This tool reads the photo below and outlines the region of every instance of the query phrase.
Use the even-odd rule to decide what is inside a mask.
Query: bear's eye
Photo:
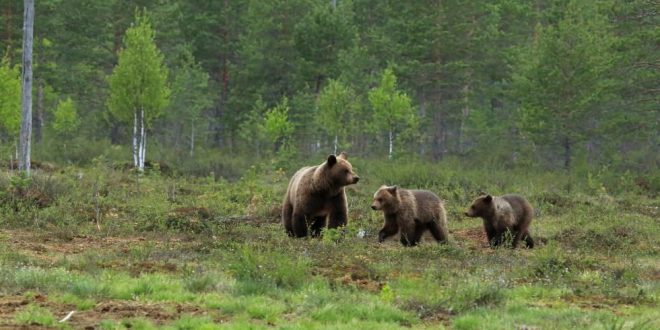
[[[349,173],[349,170],[348,169],[344,169],[344,173],[347,174]]]
[[[377,200],[378,202],[382,202],[382,198],[378,198]]]

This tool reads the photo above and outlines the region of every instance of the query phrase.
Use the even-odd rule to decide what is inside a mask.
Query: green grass
[[[660,281],[658,208],[660,204],[657,193],[635,189],[633,180],[600,172],[599,176],[566,177],[563,173],[461,169],[450,162],[443,164],[369,162],[358,159],[352,161],[363,181],[348,188],[350,224],[345,229],[330,231],[322,239],[290,239],[279,225],[279,205],[290,173],[253,168],[245,171],[243,177],[217,181],[211,177],[168,177],[155,172],[144,173],[137,186],[135,174],[103,168],[65,168],[55,175],[35,173],[35,181],[13,179],[3,172],[0,182],[0,298],[28,303],[7,311],[11,325],[37,325],[82,328],[92,326],[107,329],[265,329],[392,329],[407,328],[504,329],[523,328],[658,329]],[[415,248],[403,248],[396,240],[378,244],[376,238],[383,215],[368,208],[372,194],[382,184],[397,184],[403,187],[430,189],[446,200],[452,241],[445,246],[426,242]],[[538,212],[530,231],[539,244],[534,250],[488,249],[481,240],[481,220],[464,218],[461,213],[481,190],[496,194],[515,192],[526,195]],[[16,193],[17,186],[49,201],[48,206]],[[69,309],[78,311],[66,324],[55,324]],[[364,239],[356,234],[366,231]]]
[[[15,314],[14,319],[18,324],[27,325],[53,326],[56,322],[54,317],[52,313],[47,309],[32,304],[27,306],[20,311]]]

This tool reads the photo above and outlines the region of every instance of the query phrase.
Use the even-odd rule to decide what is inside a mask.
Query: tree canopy
[[[352,154],[374,157],[389,155],[390,140],[394,151],[434,160],[453,157],[467,163],[493,161],[501,165],[530,164],[552,168],[572,167],[576,161],[593,166],[615,166],[622,169],[651,170],[657,166],[660,144],[657,82],[660,78],[656,46],[658,37],[656,5],[648,0],[551,1],[547,0],[408,1],[344,0],[213,1],[202,3],[193,0],[87,1],[83,6],[77,1],[42,0],[36,3],[34,74],[35,122],[54,143],[63,138],[52,129],[58,101],[72,98],[80,124],[75,134],[80,140],[109,145],[130,145],[134,130],[130,123],[144,112],[144,125],[157,157],[173,161],[195,149],[197,156],[227,154],[271,156],[260,149],[273,142],[258,129],[269,110],[277,107],[287,98],[288,149],[301,155],[334,153],[336,142]],[[22,18],[20,5],[10,1],[2,4],[0,50],[5,56],[2,75],[15,78],[15,68],[20,68]],[[3,79],[2,141],[12,140],[9,100],[16,99],[10,78]],[[51,153],[47,145],[36,143],[38,158],[68,160],[69,155]],[[109,151],[102,148],[92,148],[76,161],[88,161]]]

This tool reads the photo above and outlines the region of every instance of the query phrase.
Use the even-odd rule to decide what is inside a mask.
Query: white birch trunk
[[[144,110],[142,107],[140,117],[140,135],[139,148],[140,146],[139,155],[139,162],[138,167],[140,171],[144,171],[144,164],[146,153],[146,134],[144,120]]]
[[[23,38],[22,78],[22,114],[20,134],[20,147],[19,170],[24,171],[29,177],[30,171],[30,153],[31,143],[32,121],[32,60],[33,38],[34,14],[34,0],[24,0],[24,15]]]
[[[465,124],[467,120],[470,113],[469,100],[470,85],[466,84],[462,89],[463,97],[463,106],[462,113],[459,130],[458,143],[458,150],[462,155],[464,148],[465,128]]]
[[[393,132],[391,129],[389,132],[389,154],[388,158],[391,159],[392,159],[393,153]]]
[[[137,113],[138,112],[134,111],[134,117],[133,138],[133,151],[134,167],[138,169],[138,145],[137,126],[138,126]]]
[[[194,119],[195,118],[191,119],[191,137],[190,142],[190,156],[193,157],[194,153],[194,148],[195,130],[195,124]]]
[[[336,135],[335,134],[334,141],[334,154],[337,155],[338,140],[338,136]]]

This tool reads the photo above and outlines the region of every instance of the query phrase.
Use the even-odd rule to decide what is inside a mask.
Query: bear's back
[[[442,202],[440,198],[434,193],[430,191],[426,190],[410,190],[410,193],[414,196],[416,209],[415,212],[417,217],[424,222],[428,221],[439,220],[440,215],[442,211]]]
[[[516,223],[518,224],[523,221],[531,219],[533,213],[533,209],[527,200],[523,197],[519,195],[513,194],[508,194],[500,197],[510,204],[513,213],[516,219]]]

